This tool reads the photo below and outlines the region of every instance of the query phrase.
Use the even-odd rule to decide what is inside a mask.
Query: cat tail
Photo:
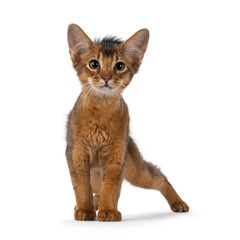
[[[151,163],[144,160],[137,146],[131,137],[130,138],[128,144],[127,152],[126,156],[127,160],[127,164],[125,174],[125,179],[133,185],[137,187],[148,189],[154,189],[160,191],[165,198],[168,202],[172,210],[176,212],[184,212],[189,210],[188,205],[184,202],[182,200],[169,182],[167,178],[161,171],[158,167]]]
[[[159,168],[150,162],[145,161],[142,156],[137,146],[131,137],[130,138],[128,143],[127,154],[127,165],[125,175],[125,179],[135,186],[147,189],[154,189],[159,190],[159,185],[163,181],[167,181],[167,179],[165,175],[161,172],[160,168]]]

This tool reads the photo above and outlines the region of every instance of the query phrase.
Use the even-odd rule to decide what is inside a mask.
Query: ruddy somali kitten
[[[178,195],[159,168],[148,162],[144,161],[134,141],[129,135],[129,115],[127,106],[122,97],[121,93],[127,87],[134,75],[138,70],[147,47],[149,36],[149,31],[145,29],[140,30],[124,42],[116,38],[110,37],[106,37],[101,40],[93,42],[78,25],[71,24],[68,29],[68,42],[72,61],[82,86],[82,91],[75,104],[68,118],[67,131],[67,142],[66,155],[76,199],[76,203],[74,215],[76,220],[96,220],[96,210],[98,210],[97,221],[120,221],[122,217],[117,208],[122,182],[124,178],[135,186],[147,189],[155,189],[161,192],[168,202],[173,212],[187,212],[189,207]]]

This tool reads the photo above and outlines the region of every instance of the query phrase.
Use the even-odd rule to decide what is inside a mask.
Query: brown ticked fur
[[[150,163],[143,160],[141,155],[136,145],[133,140],[129,135],[129,119],[128,108],[121,95],[122,91],[130,82],[133,76],[138,70],[147,47],[149,35],[148,29],[143,29],[139,31],[126,41],[122,43],[110,38],[106,40],[107,44],[100,42],[94,43],[88,37],[77,25],[71,24],[68,30],[68,40],[70,52],[74,67],[77,73],[82,86],[82,91],[73,108],[68,118],[67,131],[67,142],[66,155],[76,199],[75,216],[75,220],[95,220],[96,216],[96,210],[99,210],[97,219],[100,221],[121,221],[121,214],[117,209],[118,201],[121,189],[121,185],[124,178],[132,184],[136,186],[148,189],[155,189],[161,192],[168,202],[172,210],[176,212],[181,212],[188,211],[189,207],[181,199],[166,178],[157,167]],[[99,62],[99,67],[95,69],[90,68],[89,62],[94,59]],[[125,68],[119,71],[114,67],[117,62],[121,62],[125,64]]]

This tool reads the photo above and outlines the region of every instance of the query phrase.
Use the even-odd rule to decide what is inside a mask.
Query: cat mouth
[[[112,89],[112,87],[107,84],[109,83],[105,83],[105,85],[99,87],[102,88],[107,88]]]

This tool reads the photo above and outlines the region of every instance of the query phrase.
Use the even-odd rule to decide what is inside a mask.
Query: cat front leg
[[[124,152],[123,150],[121,154],[115,152],[115,153],[110,154],[105,158],[106,164],[104,167],[103,172],[103,187],[100,198],[98,217],[98,221],[121,221],[122,217],[120,212],[117,210],[118,200],[120,195],[121,187],[124,176],[125,165],[124,156]]]
[[[76,199],[76,205],[74,210],[74,214],[75,220],[95,220],[96,218],[96,213],[94,209],[92,189],[90,183],[90,175],[89,156],[81,146],[83,146],[80,144],[75,144],[74,148],[73,149],[73,167],[74,171],[71,175],[74,190]]]

